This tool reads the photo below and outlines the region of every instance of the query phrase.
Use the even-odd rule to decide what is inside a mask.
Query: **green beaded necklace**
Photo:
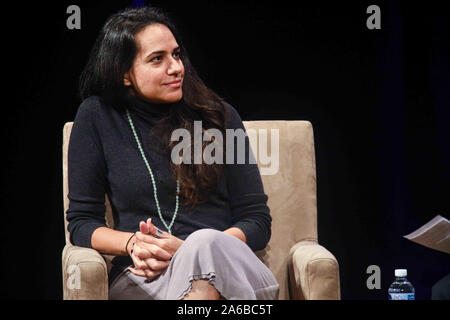
[[[177,181],[177,188],[176,201],[175,210],[171,221],[168,226],[166,222],[162,216],[158,198],[157,193],[157,189],[156,184],[153,173],[145,155],[142,147],[136,132],[130,113],[128,109],[126,109],[127,116],[136,141],[138,146],[138,148],[147,168],[151,178],[154,192],[154,197],[158,212],[160,218],[167,230],[170,235],[171,233],[171,229],[176,218],[178,212],[179,202],[179,192],[180,188],[178,178]]]

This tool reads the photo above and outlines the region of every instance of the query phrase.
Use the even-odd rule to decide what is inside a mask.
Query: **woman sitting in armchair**
[[[71,242],[75,245],[93,248],[104,254],[116,255],[109,277],[109,299],[277,299],[279,286],[271,271],[255,256],[254,251],[263,249],[271,237],[271,217],[257,164],[235,162],[239,152],[245,152],[246,160],[251,154],[250,147],[239,151],[233,136],[234,154],[227,154],[228,148],[223,148],[214,156],[232,161],[216,161],[212,164],[197,160],[214,141],[196,143],[195,121],[201,121],[202,133],[209,129],[217,130],[224,135],[226,129],[245,130],[241,118],[235,109],[220,98],[201,81],[190,62],[174,25],[162,11],[149,7],[126,9],[110,17],[98,36],[80,80],[80,93],[83,100],[76,114],[71,134],[68,153],[69,205],[67,216]],[[173,133],[181,128],[190,134],[189,148],[179,155],[176,142],[172,140]],[[114,229],[107,227],[105,220],[105,193],[109,197],[115,222]],[[193,149],[195,161],[190,161]]]

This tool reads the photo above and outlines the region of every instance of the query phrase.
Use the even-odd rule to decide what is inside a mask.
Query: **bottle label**
[[[392,300],[415,300],[415,296],[414,293],[390,293],[389,295],[389,299]]]

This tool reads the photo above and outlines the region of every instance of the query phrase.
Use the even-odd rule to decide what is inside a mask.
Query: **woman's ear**
[[[123,79],[125,87],[126,86],[132,86],[132,83],[131,82],[129,73],[127,73],[129,72],[125,73]]]

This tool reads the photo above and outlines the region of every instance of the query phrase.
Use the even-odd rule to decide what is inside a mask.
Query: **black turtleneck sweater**
[[[83,101],[76,114],[71,134],[68,153],[68,176],[70,205],[67,211],[68,228],[72,244],[85,247],[91,247],[91,236],[95,229],[105,226],[105,193],[109,197],[112,209],[116,231],[137,232],[139,221],[146,221],[150,216],[154,224],[161,229],[167,231],[160,219],[154,198],[151,177],[143,160],[125,113],[104,104],[101,98],[94,96]],[[246,164],[226,164],[224,172],[208,202],[188,209],[180,205],[172,230],[173,235],[183,239],[196,230],[210,228],[222,231],[231,227],[236,227],[242,230],[246,236],[248,246],[254,251],[263,249],[269,241],[271,234],[271,219],[257,164],[249,164],[247,159]],[[173,104],[152,104],[136,98],[129,108],[141,144],[154,175],[161,212],[167,224],[171,221],[175,207],[176,180],[172,177],[169,160],[165,154],[158,138],[150,133],[151,128],[160,120],[169,114]],[[231,105],[225,104],[227,119],[227,129],[245,129],[238,113]],[[133,263],[129,257],[118,257],[112,261],[116,271]],[[249,144],[246,136],[247,154]]]

